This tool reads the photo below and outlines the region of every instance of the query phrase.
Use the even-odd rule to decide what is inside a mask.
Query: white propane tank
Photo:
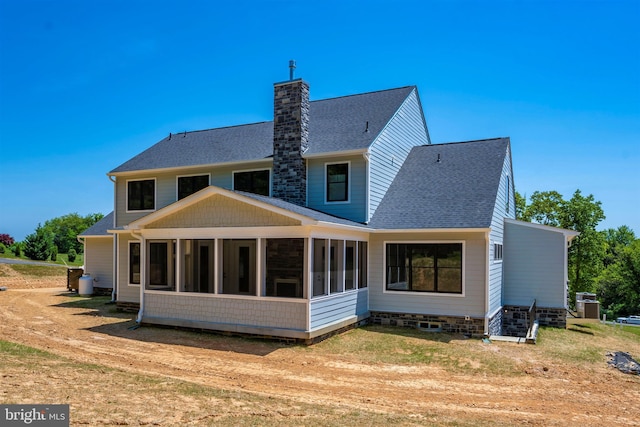
[[[93,293],[93,280],[91,276],[87,274],[79,278],[79,283],[78,294],[84,296],[91,296]]]

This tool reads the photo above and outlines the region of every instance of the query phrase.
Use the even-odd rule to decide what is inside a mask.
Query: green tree
[[[24,254],[29,258],[33,260],[39,260],[43,261],[48,259],[51,253],[53,246],[53,236],[51,232],[47,230],[39,224],[34,233],[31,234],[26,237],[24,243]]]
[[[616,229],[612,228],[603,231],[603,233],[606,245],[606,252],[604,260],[603,259],[605,267],[606,267],[614,263],[618,258],[623,249],[628,246],[636,240],[636,236],[632,229],[625,225],[622,225]]]
[[[614,262],[606,267],[596,279],[598,297],[605,312],[611,318],[623,315],[640,314],[640,239],[637,239],[629,244],[619,248],[618,256]]]
[[[570,294],[573,300],[576,292],[593,292],[595,288],[595,279],[603,268],[603,261],[605,254],[605,242],[603,234],[595,230],[598,225],[606,217],[601,207],[601,202],[595,200],[594,195],[583,196],[580,190],[576,190],[570,201],[562,203],[559,218],[560,227],[577,231],[581,234],[574,240],[569,250],[569,285]]]
[[[527,203],[526,196],[522,196],[519,192],[515,191],[515,199],[516,219],[519,220],[526,221],[530,221],[530,219],[525,219]]]
[[[66,215],[48,220],[44,223],[44,228],[51,232],[54,237],[54,244],[57,246],[60,253],[68,253],[70,249],[74,249],[78,253],[82,253],[84,249],[82,243],[78,242],[77,235],[81,233],[88,228],[104,217],[102,213],[93,213],[83,217],[76,213],[72,213]]]
[[[556,191],[535,191],[530,198],[531,202],[523,210],[523,220],[530,221],[551,226],[560,226],[560,216],[565,203],[561,194]]]

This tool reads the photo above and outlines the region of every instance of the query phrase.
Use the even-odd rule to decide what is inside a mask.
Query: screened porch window
[[[367,242],[332,239],[312,239],[312,246],[312,281],[312,297],[332,294],[332,295],[367,287],[367,264],[368,260],[367,247]]]
[[[300,238],[287,239],[286,238],[278,238],[274,239],[266,239],[266,272],[265,295],[273,297],[304,298],[303,285],[304,259],[305,248],[304,239]]]
[[[183,278],[181,282],[181,291],[185,292],[208,293],[215,293],[214,275],[215,243],[215,239],[185,239],[180,242],[181,247],[182,271]]]
[[[386,245],[386,290],[391,291],[402,291],[448,293],[462,294],[462,243],[436,243],[400,244],[394,243]]]
[[[148,250],[148,268],[147,270],[146,289],[151,290],[175,291],[175,241],[150,241],[147,246]]]

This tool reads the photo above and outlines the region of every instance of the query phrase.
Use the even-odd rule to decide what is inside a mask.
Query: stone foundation
[[[502,314],[502,335],[506,336],[525,337],[528,330],[528,314],[529,306],[516,306],[510,305],[503,307]],[[561,328],[566,328],[566,308],[553,308],[537,307],[536,316],[540,326],[547,326]]]
[[[471,318],[467,320],[463,317],[426,315],[418,314],[378,312],[372,311],[370,314],[369,323],[372,324],[416,328],[427,331],[469,334],[478,335],[484,335],[484,318]]]

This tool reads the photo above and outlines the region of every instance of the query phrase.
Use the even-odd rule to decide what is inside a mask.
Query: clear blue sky
[[[288,79],[288,59],[297,60],[296,76],[310,82],[312,100],[417,84],[433,143],[511,136],[515,186],[519,193],[529,195],[534,191],[557,190],[568,199],[577,188],[601,201],[607,218],[599,229],[628,225],[640,235],[640,1],[378,1],[266,1],[140,1],[0,0],[0,231],[21,240],[46,220],[69,213],[108,213],[113,207],[113,189],[106,173],[170,133],[271,120],[273,83]]]

